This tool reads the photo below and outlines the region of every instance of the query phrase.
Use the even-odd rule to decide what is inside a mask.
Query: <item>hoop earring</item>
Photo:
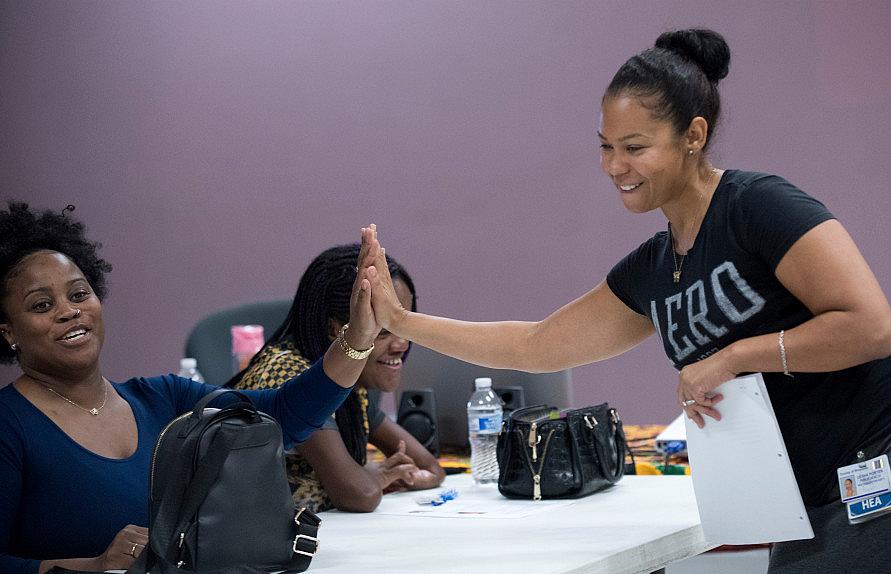
[[[10,349],[14,352],[18,351],[17,350],[17,346],[15,343],[11,343],[10,345]]]

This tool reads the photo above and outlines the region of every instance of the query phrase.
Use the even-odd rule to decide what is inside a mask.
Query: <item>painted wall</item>
[[[415,276],[422,310],[471,320],[537,319],[593,287],[623,255],[665,225],[661,214],[629,215],[599,167],[595,130],[599,97],[617,67],[668,28],[710,26],[725,34],[734,53],[731,75],[721,84],[726,114],[713,150],[716,165],[780,173],[828,204],[853,235],[887,292],[891,284],[885,224],[891,212],[888,152],[891,147],[890,3],[853,1],[711,2],[476,1],[160,2],[45,2],[3,0],[0,10],[0,195],[59,210],[71,202],[114,267],[105,309],[108,337],[103,355],[106,374],[113,379],[175,370],[191,325],[218,308],[253,300],[289,297],[311,257],[332,244],[357,240],[360,226],[375,221],[387,249]],[[667,422],[677,414],[674,372],[654,338],[619,359],[574,370],[576,403],[610,400],[630,422]],[[15,369],[2,369],[2,380],[12,380]]]

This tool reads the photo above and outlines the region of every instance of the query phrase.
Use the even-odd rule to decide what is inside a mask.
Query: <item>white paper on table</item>
[[[720,422],[705,416],[705,426],[700,430],[690,419],[686,420],[687,445],[692,479],[703,528],[707,541],[717,544],[751,544],[813,538],[813,532],[791,466],[787,451],[761,374],[757,373],[726,382],[715,390],[725,397],[716,407],[723,417]]]
[[[508,499],[502,496],[494,485],[460,488],[458,497],[439,506],[421,505],[415,502],[418,492],[395,493],[385,496],[375,513],[380,514],[408,516],[459,518],[522,518],[536,513],[570,505],[576,503],[575,499],[557,500],[543,500],[539,501]]]

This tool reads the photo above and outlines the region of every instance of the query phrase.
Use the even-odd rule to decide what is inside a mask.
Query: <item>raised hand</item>
[[[367,262],[373,260],[372,249],[380,249],[373,239],[375,232],[375,227],[373,223],[369,228],[362,228],[362,242],[357,262],[357,276],[352,289],[350,308],[350,326],[345,335],[350,346],[356,349],[363,350],[371,347],[381,328],[375,317],[371,304],[371,284],[368,277]]]
[[[376,320],[382,328],[395,332],[395,327],[404,317],[407,313],[397,297],[389,271],[384,248],[379,245],[376,226],[371,224],[372,232],[368,238],[369,242],[369,247],[366,258],[361,260],[367,272],[367,277],[370,281],[372,294],[371,303]],[[366,237],[363,232],[363,245]]]

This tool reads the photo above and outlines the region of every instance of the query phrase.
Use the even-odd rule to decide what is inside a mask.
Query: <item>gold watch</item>
[[[370,348],[360,351],[351,347],[345,339],[345,333],[349,326],[349,323],[343,325],[336,338],[336,341],[341,349],[350,359],[361,360],[365,359],[370,355],[374,348],[373,343]]]

